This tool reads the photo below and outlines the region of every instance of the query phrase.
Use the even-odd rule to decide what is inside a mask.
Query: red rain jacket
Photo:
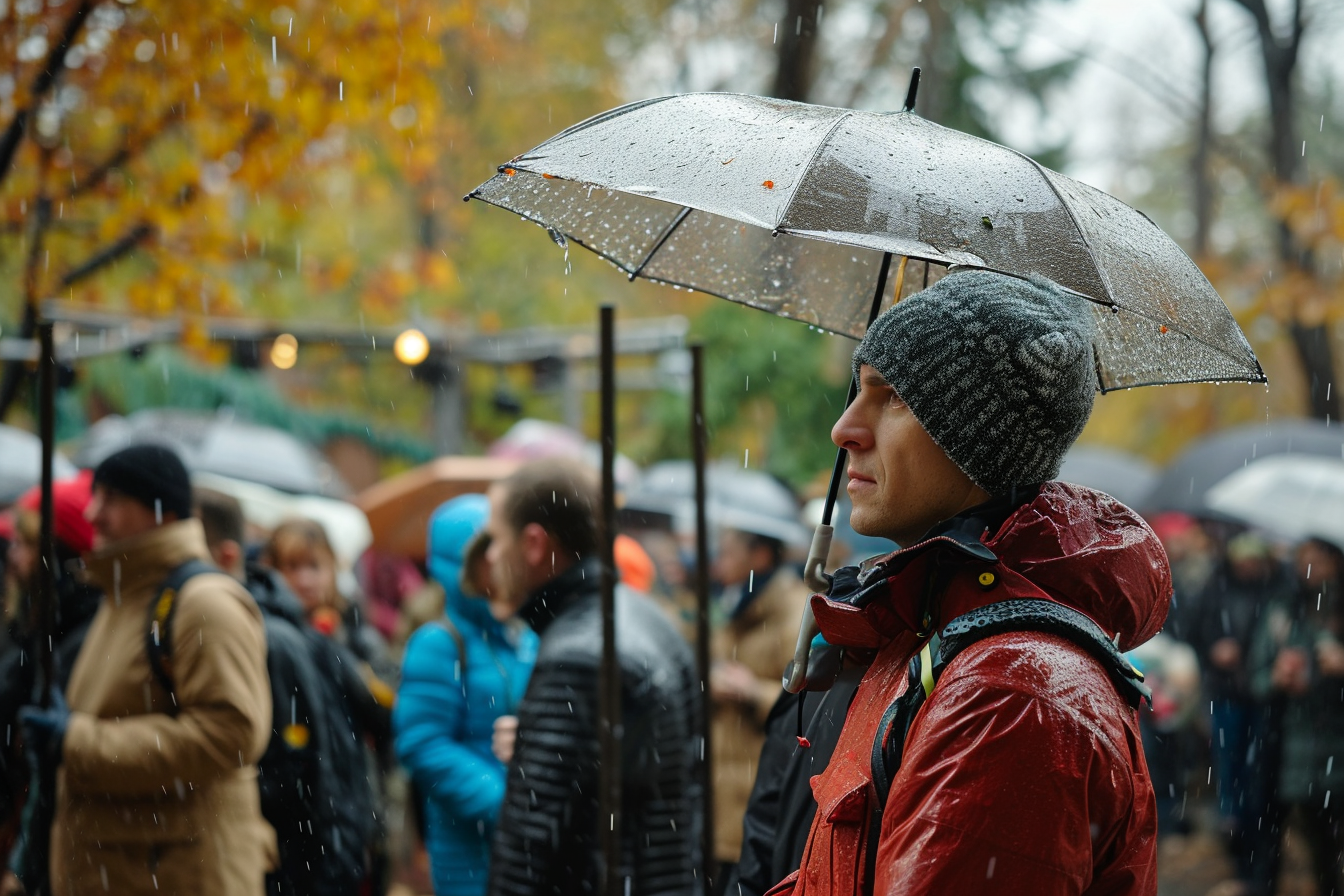
[[[912,725],[882,818],[873,892],[879,896],[984,894],[1155,894],[1156,807],[1142,750],[1137,714],[1122,698],[1100,664],[1071,642],[1041,632],[999,634],[970,645],[949,664]],[[871,780],[871,751],[882,712],[904,691],[930,575],[947,584],[931,603],[935,626],[988,603],[1023,598],[1050,599],[1082,611],[1129,649],[1155,635],[1165,620],[1172,588],[1168,560],[1155,534],[1135,513],[1101,493],[1053,481],[981,541],[999,558],[994,564],[930,541],[893,554],[878,565],[898,571],[888,577],[886,594],[860,608],[815,594],[811,602],[821,630],[832,644],[877,649],[877,657],[856,694],[830,764],[811,784],[819,806],[799,873],[775,889],[795,896],[860,893],[875,795]]]

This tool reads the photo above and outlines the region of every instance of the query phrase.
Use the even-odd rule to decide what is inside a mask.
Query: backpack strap
[[[871,775],[877,798],[869,829],[865,891],[871,893],[883,813],[892,782],[902,762],[905,743],[915,717],[934,690],[943,670],[959,653],[976,642],[995,635],[1012,632],[1040,632],[1062,637],[1083,649],[1104,667],[1119,693],[1133,709],[1146,700],[1151,707],[1152,692],[1143,682],[1143,674],[1122,655],[1116,642],[1085,614],[1050,600],[1022,599],[993,603],[959,616],[928,640],[909,666],[907,688],[883,713],[871,751]]]
[[[176,607],[178,594],[187,581],[198,574],[217,571],[211,564],[199,559],[193,558],[173,569],[162,583],[155,599],[149,604],[146,637],[146,653],[151,673],[171,698],[174,715],[178,707],[175,691],[172,666],[173,652],[171,624]]]
[[[452,639],[456,647],[458,655],[459,680],[462,692],[465,697],[467,688],[467,647],[465,637],[449,617],[445,615],[436,620],[436,624],[445,629]]]

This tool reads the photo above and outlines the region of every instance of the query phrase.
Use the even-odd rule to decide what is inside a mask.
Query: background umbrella
[[[1154,487],[1147,511],[1175,511],[1199,515],[1210,509],[1205,498],[1210,488],[1234,472],[1265,456],[1287,454],[1344,459],[1344,428],[1316,421],[1294,420],[1242,426],[1213,434],[1190,445],[1163,471]]]
[[[0,423],[0,507],[12,504],[26,491],[41,481],[42,444],[39,436],[13,426]],[[75,475],[78,469],[64,457],[58,454],[53,457],[53,474],[55,479],[64,479]]]
[[[372,547],[385,553],[422,560],[426,556],[428,522],[431,515],[442,503],[461,494],[486,492],[492,483],[509,475],[521,464],[516,459],[450,456],[442,457],[377,483],[359,493],[354,502],[366,515],[372,530]]]
[[[134,443],[148,441],[161,442],[175,448],[193,473],[206,472],[266,485],[286,492],[346,497],[351,492],[333,468],[314,448],[281,429],[239,421],[228,413],[210,415],[187,411],[156,409],[136,412],[126,417],[112,416],[100,420],[87,431],[75,459],[80,466],[91,467],[113,452]]]
[[[1209,508],[1291,540],[1319,537],[1344,547],[1344,461],[1337,458],[1278,455],[1257,460],[1234,472],[1208,490],[1206,503]]]
[[[743,468],[731,463],[713,463],[706,467],[707,515],[710,526],[726,527],[777,539],[790,547],[807,546],[810,533],[799,523],[799,506],[792,492],[783,484],[767,473]],[[692,462],[675,460],[652,464],[625,494],[621,510],[622,518],[636,525],[666,521],[666,525],[679,535],[694,532],[695,512],[695,471]],[[650,517],[662,517],[658,522]]]
[[[1124,452],[1092,446],[1075,446],[1065,456],[1058,479],[1097,490],[1110,495],[1130,508],[1142,508],[1146,506],[1159,475],[1156,467],[1146,460]]]

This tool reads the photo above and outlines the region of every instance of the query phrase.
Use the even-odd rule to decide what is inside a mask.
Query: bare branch
[[[29,91],[26,105],[18,110],[0,138],[0,183],[7,177],[26,129],[28,119],[39,103],[50,90],[64,65],[66,54],[82,27],[97,0],[82,0],[69,19],[59,41],[52,47],[37,74]]]

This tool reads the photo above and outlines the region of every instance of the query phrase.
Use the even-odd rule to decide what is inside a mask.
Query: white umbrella
[[[231,496],[240,501],[245,521],[268,531],[286,519],[297,517],[312,519],[322,525],[332,545],[339,570],[350,570],[358,558],[372,543],[372,531],[363,510],[347,501],[315,495],[295,495],[257,483],[211,473],[197,472],[192,477],[194,485],[215,490]]]
[[[1210,508],[1281,536],[1295,540],[1311,537],[1320,537],[1344,546],[1344,460],[1296,455],[1275,455],[1252,462],[1218,482],[1207,494],[1207,504]]]

